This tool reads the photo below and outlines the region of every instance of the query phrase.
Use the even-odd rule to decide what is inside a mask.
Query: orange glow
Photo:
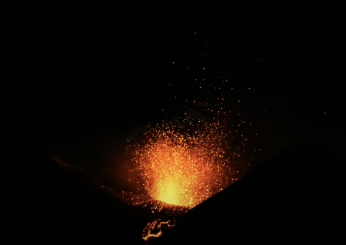
[[[244,164],[245,148],[244,141],[249,140],[244,131],[243,126],[247,120],[243,120],[239,117],[241,113],[231,113],[227,98],[223,92],[210,99],[206,98],[184,98],[187,104],[178,108],[184,109],[183,114],[171,115],[171,121],[156,122],[156,126],[149,129],[142,138],[138,138],[126,148],[129,155],[129,163],[131,188],[138,190],[140,196],[154,202],[152,206],[152,212],[157,212],[170,206],[177,206],[183,210],[192,208],[233,183],[238,178],[227,179],[230,167],[234,168],[234,165]],[[207,84],[212,88],[217,89],[218,84]],[[231,99],[240,104],[241,98]],[[189,101],[193,107],[188,109]],[[202,78],[194,78],[195,82]],[[204,87],[199,82],[199,88]],[[142,203],[134,200],[133,203]]]
[[[180,127],[182,125],[169,125],[163,121],[161,126],[157,125],[156,129],[152,129],[145,134],[146,138],[143,145],[133,144],[132,161],[134,164],[134,171],[140,175],[142,180],[141,184],[152,199],[161,201],[167,204],[171,204],[189,207],[194,207],[214,194],[224,188],[222,179],[228,168],[230,158],[225,153],[227,132],[225,122],[216,119],[215,122],[206,122],[205,120],[193,118],[187,116],[183,121],[188,125]],[[184,133],[176,132],[178,128],[186,131]]]
[[[175,220],[173,220],[173,224],[170,224],[170,220],[166,221],[167,222],[161,221],[160,220],[162,219],[157,219],[159,220],[154,220],[153,222],[149,222],[143,230],[142,237],[142,239],[146,241],[151,237],[160,237],[162,234],[162,225],[166,225],[168,228],[176,226],[175,225]],[[152,232],[155,228],[157,224],[157,233],[152,233]]]
[[[176,185],[175,185],[173,181],[166,181],[168,182],[163,184],[165,185],[160,189],[157,199],[164,202],[169,204],[180,205],[179,198],[178,189]]]

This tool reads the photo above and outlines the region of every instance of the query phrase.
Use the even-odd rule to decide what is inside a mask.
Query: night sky
[[[265,109],[274,114],[278,111],[294,114],[312,123],[330,122],[340,114],[342,94],[335,76],[333,41],[339,35],[335,28],[330,28],[332,20],[327,21],[325,15],[308,15],[307,10],[297,9],[295,14],[281,11],[274,13],[249,11],[246,15],[236,14],[223,10],[219,12],[212,10],[207,14],[197,8],[181,8],[176,6],[160,11],[125,10],[113,15],[107,14],[84,13],[72,10],[59,13],[48,29],[32,33],[30,37],[42,43],[45,49],[44,58],[49,65],[49,75],[47,83],[53,93],[51,98],[54,102],[55,130],[59,138],[68,137],[60,142],[110,133],[127,137],[137,124],[145,124],[149,118],[160,120],[173,113],[177,106],[174,100],[175,96],[191,98],[196,85],[193,81],[195,77],[219,75],[230,78],[237,86],[244,78],[259,89],[247,94],[247,110],[257,113]],[[201,70],[204,65],[208,70],[203,74]],[[199,57],[204,52],[206,57]]]
[[[23,64],[28,68],[27,75],[33,75],[32,83],[25,84],[33,92],[31,109],[38,113],[38,118],[40,146],[52,153],[58,153],[73,162],[79,161],[86,165],[99,166],[112,155],[123,154],[123,143],[131,134],[136,126],[144,127],[148,121],[158,122],[178,113],[184,102],[197,96],[199,83],[195,78],[205,78],[211,84],[216,77],[227,78],[235,89],[233,98],[237,97],[246,102],[236,109],[246,112],[260,136],[252,141],[255,145],[266,144],[267,150],[263,157],[257,157],[257,163],[262,162],[286,145],[305,139],[317,141],[338,152],[342,152],[342,140],[345,131],[342,125],[343,93],[340,84],[338,57],[341,31],[338,16],[309,7],[278,7],[276,11],[271,11],[269,6],[254,6],[250,8],[225,8],[213,6],[175,5],[163,6],[159,12],[153,7],[137,5],[131,8],[124,7],[108,8],[101,11],[91,10],[90,6],[65,8],[32,17],[32,21],[23,22],[19,31]],[[250,85],[252,90],[245,91]],[[225,92],[230,92],[228,87]]]
[[[217,76],[227,78],[238,87],[252,85],[253,91],[239,91],[246,102],[241,109],[249,111],[258,122],[257,126],[270,125],[259,130],[275,137],[270,140],[276,146],[278,141],[295,141],[296,135],[323,142],[339,151],[345,131],[342,125],[343,97],[340,72],[343,66],[338,61],[341,56],[341,16],[334,10],[317,5],[311,6],[276,6],[274,12],[272,6],[260,5],[245,8],[186,4],[163,4],[158,12],[154,5],[139,4],[130,8],[123,5],[106,8],[94,8],[88,5],[57,8],[31,15],[24,21],[14,17],[7,23],[18,23],[17,36],[18,49],[21,59],[13,58],[22,63],[26,82],[20,83],[25,91],[31,91],[30,103],[23,110],[37,113],[40,144],[46,149],[57,148],[79,157],[89,153],[85,158],[97,161],[110,153],[109,142],[120,141],[128,137],[136,126],[146,124],[149,119],[159,121],[175,113],[180,102],[174,100],[174,96],[192,98],[197,87],[194,78],[204,77],[210,81]],[[294,139],[283,139],[282,134]],[[25,10],[17,14],[24,16]],[[205,73],[200,69],[206,67]]]

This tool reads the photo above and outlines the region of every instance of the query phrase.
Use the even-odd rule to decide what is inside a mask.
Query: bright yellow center
[[[177,186],[172,182],[174,181],[170,181],[162,187],[159,193],[158,201],[159,200],[169,204],[180,205],[179,196],[179,192],[178,194]]]

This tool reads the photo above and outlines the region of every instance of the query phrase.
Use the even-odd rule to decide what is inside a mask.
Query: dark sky
[[[185,82],[199,73],[188,74],[183,66],[201,66],[197,57],[203,48],[203,42],[207,39],[213,40],[208,47],[214,56],[206,62],[213,72],[237,77],[250,76],[249,70],[261,58],[263,62],[256,76],[268,79],[267,87],[249,98],[252,111],[262,110],[262,105],[271,108],[273,118],[278,111],[283,111],[306,118],[305,127],[309,128],[309,122],[315,122],[315,128],[333,128],[332,135],[336,137],[343,132],[341,117],[343,94],[337,73],[340,66],[337,62],[341,31],[339,27],[339,16],[323,8],[280,6],[254,6],[245,8],[217,6],[172,5],[152,6],[143,4],[130,7],[120,6],[97,8],[90,6],[68,7],[45,13],[43,19],[33,15],[33,21],[23,22],[19,31],[21,35],[20,41],[24,58],[22,62],[30,68],[28,74],[34,74],[30,88],[40,92],[33,98],[37,103],[38,113],[45,119],[40,122],[45,125],[41,144],[47,147],[54,145],[69,149],[66,145],[75,145],[72,151],[76,151],[76,145],[107,144],[105,138],[121,139],[126,138],[137,124],[144,124],[149,119],[160,120],[167,114],[159,114],[163,108],[173,108],[172,99],[175,94],[191,97],[193,86]],[[172,61],[181,64],[181,68],[172,68]],[[175,83],[175,88],[167,87],[168,83]],[[323,111],[328,111],[327,118],[322,115]],[[82,146],[80,151],[86,151]]]

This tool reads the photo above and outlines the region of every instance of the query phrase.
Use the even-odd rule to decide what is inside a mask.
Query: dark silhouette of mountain
[[[162,236],[158,238],[149,238],[147,244],[171,244],[178,243],[189,244],[214,243],[219,244],[227,242],[231,243],[261,241],[281,243],[287,241],[303,241],[310,242],[324,239],[329,242],[337,238],[341,227],[338,220],[342,220],[344,184],[342,166],[346,162],[344,158],[329,152],[319,145],[308,142],[303,142],[294,146],[286,148],[270,160],[246,175],[238,181],[176,219],[176,226],[164,231]],[[130,244],[145,244],[141,237],[141,233],[148,221],[154,220],[144,209],[127,205],[109,193],[103,191],[69,171],[65,172],[53,159],[47,157],[41,170],[44,175],[42,180],[47,192],[54,198],[51,206],[47,205],[41,212],[48,210],[53,216],[47,215],[45,223],[41,224],[46,230],[54,233],[54,239],[61,241],[94,242],[99,244],[119,241],[125,241]]]
[[[46,161],[45,174],[46,181],[42,185],[53,195],[53,200],[52,205],[47,206],[40,210],[40,215],[46,212],[54,215],[42,225],[45,232],[54,233],[54,240],[61,242],[71,241],[80,242],[93,242],[98,244],[102,244],[110,242],[125,241],[131,244],[138,244],[143,242],[141,238],[141,232],[148,221],[148,217],[142,209],[132,206],[126,204],[108,192],[102,190],[97,186],[91,184],[82,178],[75,174],[70,170],[65,171],[51,159],[47,157]]]
[[[188,244],[217,244],[254,241],[259,242],[270,242],[281,243],[286,241],[305,242],[319,241],[323,238],[330,242],[337,238],[338,230],[342,230],[337,223],[344,209],[341,204],[344,188],[341,168],[346,161],[342,157],[331,154],[322,147],[307,142],[303,142],[297,145],[286,149],[257,169],[251,172],[224,190],[218,193],[177,219],[176,226],[170,230],[166,231],[161,237],[151,239],[152,244],[175,244],[179,243]]]

